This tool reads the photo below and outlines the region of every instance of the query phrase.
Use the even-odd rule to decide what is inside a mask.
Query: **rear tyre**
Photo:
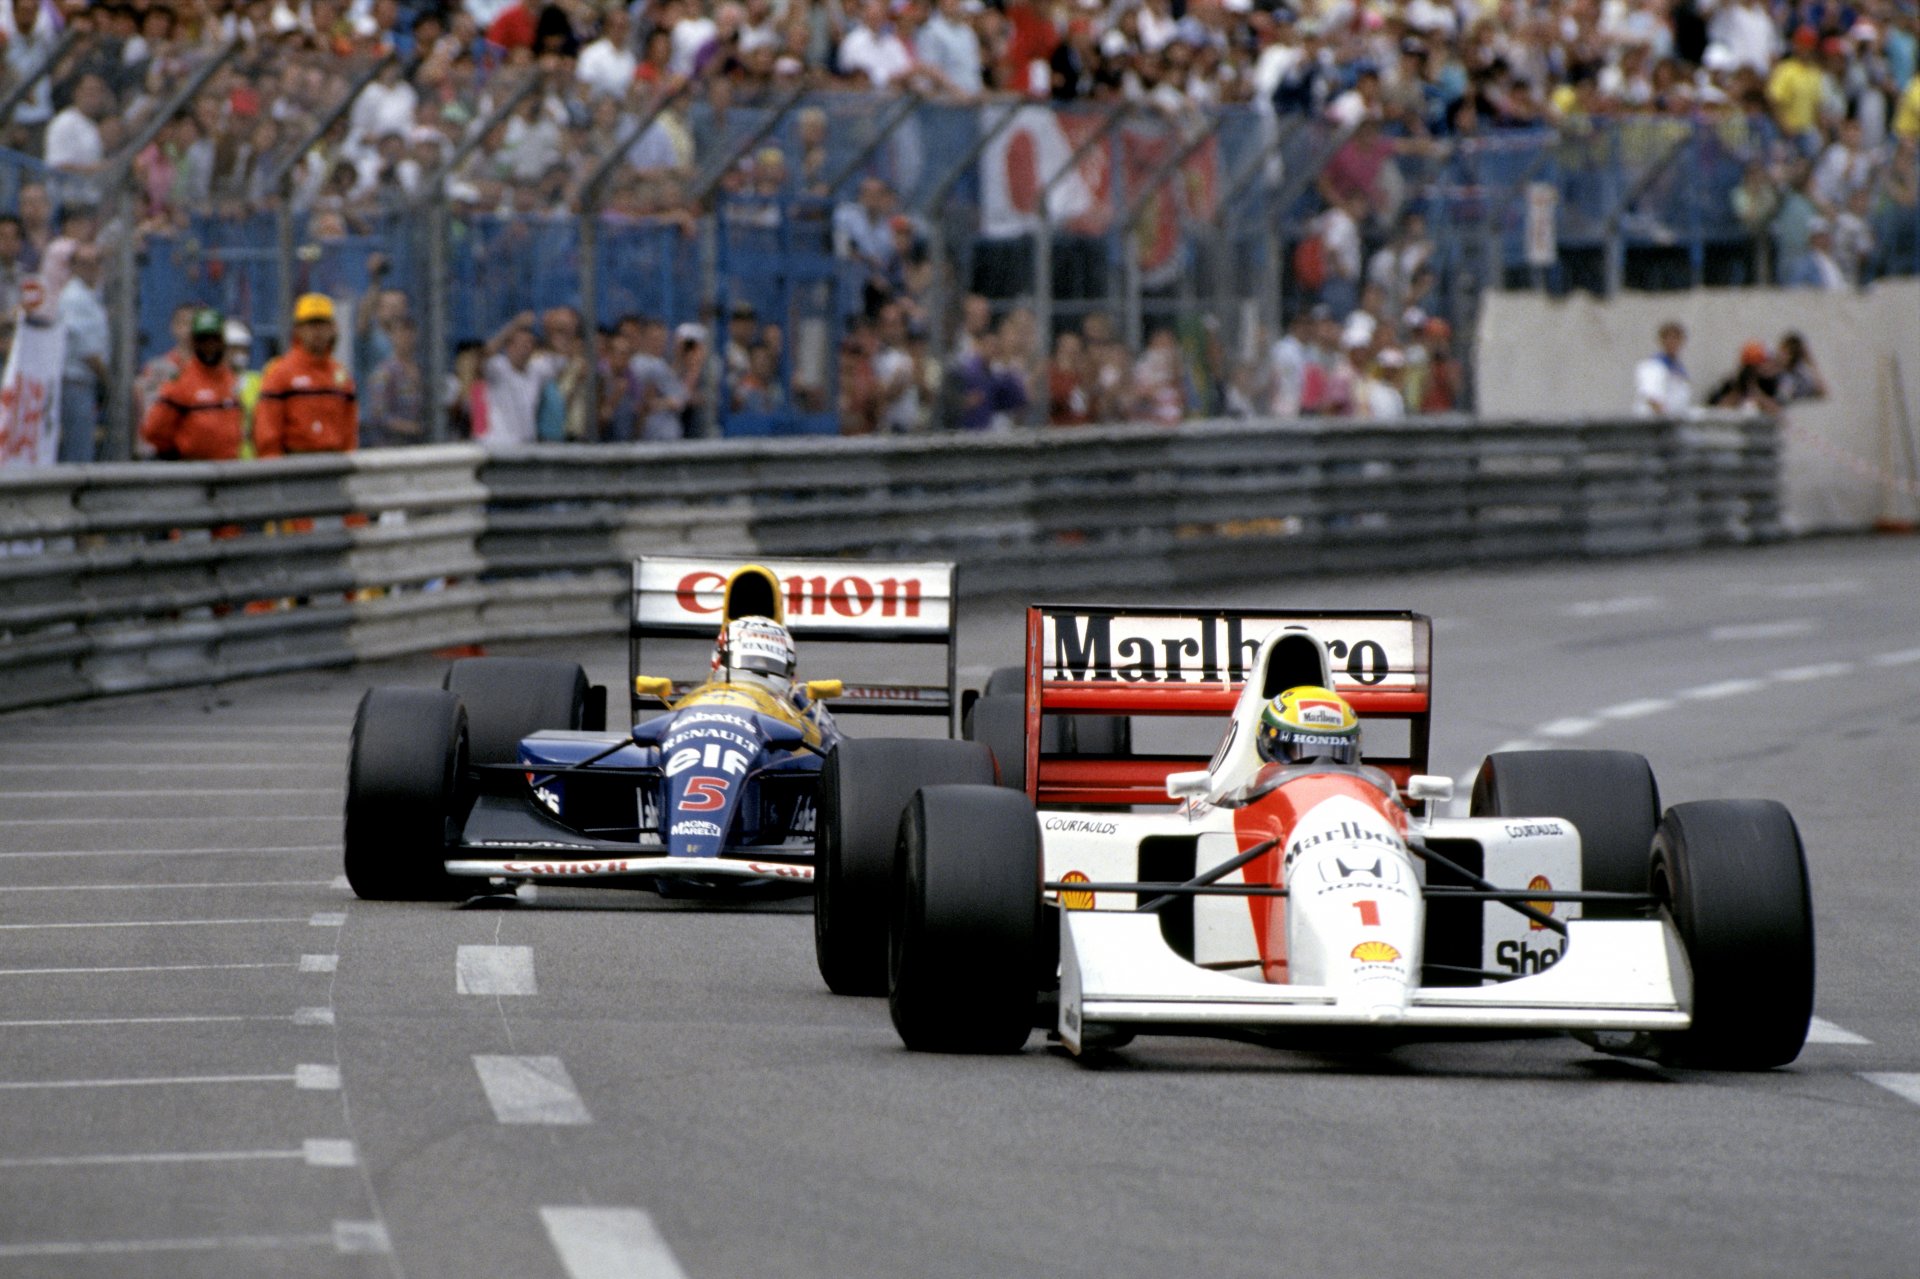
[[[472,760],[477,764],[508,764],[516,762],[520,740],[536,731],[580,729],[585,724],[590,693],[587,679],[580,665],[556,660],[521,658],[473,658],[456,661],[446,671],[442,687],[459,696],[467,711]]]
[[[970,709],[963,725],[963,734],[967,740],[984,745],[989,751],[998,785],[1023,792],[1026,786],[1026,712],[1024,695],[988,693],[976,700]],[[1046,748],[1048,726],[1043,722],[1042,748]]]
[[[1096,715],[1046,716],[1042,722],[1042,751],[1048,754],[1071,755],[1125,755],[1131,753],[1131,720],[1125,716]],[[1025,671],[1019,667],[1002,667],[992,671],[983,689],[982,698],[1010,696],[1024,715]],[[972,728],[973,714],[970,709],[964,734],[975,740],[988,740],[983,737],[976,738]],[[1003,777],[1009,765],[1002,763]]]
[[[1034,808],[1025,795],[997,787],[939,786],[921,789],[902,815],[893,888],[889,950],[889,1009],[903,1043],[911,1050],[956,1053],[1013,1053],[1023,1048],[1034,1022],[1042,902],[1039,833]]]
[[[1648,893],[1648,855],[1660,815],[1658,788],[1646,758],[1631,752],[1608,750],[1539,750],[1489,754],[1474,782],[1470,812],[1475,816],[1522,817],[1560,817],[1572,823],[1581,836],[1582,890]],[[1588,904],[1581,909],[1584,918],[1644,917],[1643,906]]]
[[[360,898],[374,900],[449,900],[467,895],[458,881],[445,873],[444,858],[464,816],[467,797],[463,795],[469,750],[465,712],[458,697],[441,689],[373,688],[364,695],[357,711],[350,744],[344,827],[344,869],[350,886]]]
[[[989,753],[977,743],[927,739],[877,739],[842,739],[827,756],[820,775],[814,886],[816,955],[822,977],[834,993],[844,995],[884,995],[887,990],[887,893],[901,812],[919,786],[948,783],[992,785],[994,768]]]
[[[1784,806],[1771,800],[1717,800],[1674,805],[1661,823],[1649,863],[1653,890],[1671,917],[1686,950],[1692,977],[1692,1026],[1686,1031],[1654,1035],[1654,1056],[1669,1064],[1714,1069],[1763,1070],[1794,1061],[1804,1045],[1811,1017],[1815,966],[1810,892],[1803,847],[1793,818]]]

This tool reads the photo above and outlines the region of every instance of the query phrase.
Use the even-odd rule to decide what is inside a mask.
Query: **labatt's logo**
[[[1140,633],[1115,632],[1115,613],[1050,614],[1054,632],[1050,677],[1065,680],[1164,683],[1244,681],[1273,621],[1238,617],[1140,618],[1122,620],[1140,627]],[[1345,678],[1363,686],[1380,685],[1392,673],[1386,647],[1372,639],[1351,643],[1334,638],[1326,642],[1330,658],[1341,663]]]
[[[794,574],[781,579],[788,613],[794,616],[862,618],[868,616],[918,618],[921,614],[923,585],[917,578],[885,577],[876,580],[852,573],[832,579],[825,575],[806,576]],[[720,573],[705,569],[689,572],[679,580],[674,594],[680,609],[695,615],[718,615],[722,609],[722,595],[728,578]]]

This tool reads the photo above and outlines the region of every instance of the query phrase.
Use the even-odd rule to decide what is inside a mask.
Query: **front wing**
[[[1364,1007],[1338,1007],[1334,991],[1324,987],[1264,984],[1190,964],[1166,944],[1156,915],[1122,911],[1062,910],[1059,1033],[1068,1049],[1077,1053],[1088,1030],[1106,1027],[1170,1033],[1219,1033],[1303,1027],[1380,1026]],[[1564,959],[1541,973],[1483,987],[1417,987],[1395,1028],[1550,1030],[1640,1032],[1685,1030],[1690,1024],[1691,975],[1680,942],[1666,920],[1571,920]]]

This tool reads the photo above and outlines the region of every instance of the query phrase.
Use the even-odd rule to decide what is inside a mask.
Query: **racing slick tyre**
[[[946,783],[993,784],[993,763],[987,751],[977,743],[931,739],[866,739],[842,739],[826,757],[820,776],[814,885],[816,956],[821,975],[832,992],[843,995],[884,995],[887,990],[887,894],[902,811],[920,786]]]
[[[1669,914],[1685,948],[1692,977],[1692,1024],[1686,1031],[1655,1034],[1653,1056],[1668,1064],[1714,1069],[1761,1070],[1794,1061],[1804,1044],[1811,1019],[1815,965],[1810,891],[1803,847],[1795,822],[1785,806],[1770,800],[1717,800],[1677,804],[1666,813],[1653,845],[1649,869],[1654,893]]]
[[[466,715],[459,698],[442,690],[390,687],[369,689],[360,702],[352,730],[345,805],[344,870],[350,886],[359,898],[375,900],[450,900],[467,895],[458,880],[444,873],[445,850],[456,838],[467,798],[463,794],[469,751]]]
[[[1025,795],[999,787],[945,785],[921,788],[902,815],[892,891],[888,973],[890,1018],[909,1050],[958,1053],[1012,1053],[1022,1049],[1033,1026],[1037,989],[1035,976],[1042,918],[1040,843],[1035,809]]]
[[[969,710],[963,724],[963,735],[968,741],[984,745],[990,753],[997,782],[1000,786],[1024,792],[1026,781],[1026,718],[1024,695],[1019,694],[986,694],[977,699]],[[1052,728],[1043,721],[1043,751],[1047,748],[1047,734]]]
[[[1647,894],[1648,855],[1660,817],[1658,788],[1649,763],[1638,753],[1610,750],[1540,750],[1491,753],[1473,783],[1470,812],[1474,816],[1521,817],[1559,817],[1571,822],[1581,836],[1582,890]],[[1585,918],[1644,917],[1645,908],[1632,905],[1586,904],[1581,911]]]
[[[470,658],[452,662],[444,676],[443,688],[458,695],[467,709],[472,760],[477,764],[509,764],[516,761],[520,740],[536,731],[551,729],[579,729],[584,725],[590,692],[587,678],[579,664],[547,659],[517,658]]]

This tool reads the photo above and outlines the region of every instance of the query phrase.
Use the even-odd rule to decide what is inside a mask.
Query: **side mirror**
[[[1453,798],[1454,790],[1454,782],[1452,778],[1443,776],[1418,774],[1409,777],[1406,789],[1407,796],[1413,800],[1446,802]]]
[[[1204,798],[1210,791],[1210,773],[1205,769],[1172,773],[1167,776],[1165,785],[1167,795],[1173,799],[1191,799]]]
[[[810,700],[819,701],[840,697],[844,691],[844,682],[837,679],[806,680],[804,687]]]
[[[653,697],[664,704],[669,702],[674,690],[674,683],[670,678],[662,677],[639,676],[634,679],[634,693],[636,697]]]

